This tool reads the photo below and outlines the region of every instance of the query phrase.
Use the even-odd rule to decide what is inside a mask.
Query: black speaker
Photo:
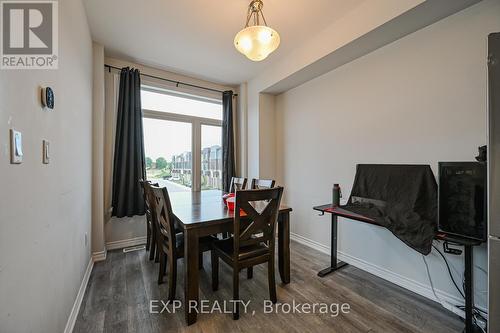
[[[487,237],[487,171],[485,163],[473,162],[439,162],[439,188],[438,205],[439,215],[438,224],[439,230],[443,232],[477,240],[486,241]]]

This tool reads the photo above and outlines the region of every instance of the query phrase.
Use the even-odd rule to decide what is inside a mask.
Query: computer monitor
[[[487,200],[487,173],[486,164],[477,162],[439,162],[439,184],[438,207],[439,214],[438,225],[439,230],[443,232],[469,238],[486,241],[487,233],[487,210],[486,206]]]

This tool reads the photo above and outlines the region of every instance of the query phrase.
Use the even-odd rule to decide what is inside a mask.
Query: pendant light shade
[[[262,12],[263,3],[262,0],[253,0],[249,6],[247,17],[247,22],[245,28],[236,35],[234,40],[234,44],[237,50],[253,61],[260,61],[265,59],[271,53],[277,49],[280,43],[280,37],[277,31],[269,27],[268,27]],[[253,17],[254,25],[248,26]],[[264,25],[260,24],[261,17]]]

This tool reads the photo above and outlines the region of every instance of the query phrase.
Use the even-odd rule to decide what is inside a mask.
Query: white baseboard
[[[63,333],[70,333],[73,331],[83,299],[88,283],[93,268],[94,262],[92,256],[90,259],[83,278],[76,298],[71,311],[65,328]]]
[[[107,250],[111,250],[120,249],[124,248],[129,247],[146,244],[147,240],[147,236],[141,236],[143,237],[139,237],[123,240],[108,242],[107,241],[106,246]]]
[[[311,248],[323,253],[326,254],[330,255],[330,247],[324,245],[316,241],[310,239],[298,234],[291,232],[290,231],[290,236],[291,240],[293,240],[299,243]]]
[[[107,254],[107,249],[105,249],[105,250],[97,252],[92,253],[92,258],[94,263],[97,262],[106,260]]]
[[[344,261],[353,266],[377,276],[388,281],[418,294],[434,301],[439,302],[434,295],[430,286],[411,279],[396,273],[343,252],[338,251],[338,259]],[[324,245],[315,241],[294,233],[290,233],[290,238],[295,241],[316,250],[329,255],[330,253],[330,247]],[[445,301],[451,304],[463,304],[463,300],[455,296],[441,290],[435,289],[435,291],[440,300]]]

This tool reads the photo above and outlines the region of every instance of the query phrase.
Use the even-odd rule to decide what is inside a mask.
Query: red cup
[[[229,197],[226,200],[227,207],[229,211],[234,211],[235,209],[235,197],[233,196]],[[246,214],[244,210],[242,209],[240,209],[240,216],[246,216]]]
[[[234,195],[227,198],[226,199],[226,204],[229,211],[234,211],[235,207],[235,200],[234,196]]]
[[[235,195],[235,193],[227,193],[229,194],[225,194],[222,196],[224,204],[228,204],[226,202],[228,198],[236,196]]]

